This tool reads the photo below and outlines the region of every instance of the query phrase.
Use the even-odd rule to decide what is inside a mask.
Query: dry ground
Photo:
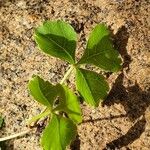
[[[123,70],[116,74],[105,74],[111,86],[111,90],[107,99],[96,109],[89,107],[85,104],[81,104],[84,116],[84,121],[78,128],[78,137],[71,147],[71,149],[78,150],[105,150],[109,149],[134,150],[150,150],[150,120],[149,116],[150,112],[150,48],[149,44],[150,10],[150,5],[149,0],[0,0],[0,76],[0,112],[5,118],[5,126],[0,132],[0,136],[6,136],[26,129],[26,121],[34,115],[38,114],[43,108],[30,98],[27,88],[27,83],[33,74],[39,74],[44,78],[54,83],[59,82],[63,76],[67,68],[68,64],[55,58],[49,57],[40,52],[37,48],[33,39],[34,28],[39,25],[45,20],[56,20],[58,19],[65,20],[73,26],[77,32],[79,41],[78,46],[77,57],[79,58],[85,46],[88,35],[92,28],[98,23],[104,22],[112,31],[112,35],[114,39],[114,43],[122,57],[124,62],[123,66]],[[5,143],[7,150],[40,150],[39,143],[39,131],[34,134],[30,134],[22,138],[19,138]],[[68,82],[73,80],[72,76]],[[71,83],[73,89],[74,87]]]

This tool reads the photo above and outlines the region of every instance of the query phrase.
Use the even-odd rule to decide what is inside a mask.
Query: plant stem
[[[37,122],[39,120],[41,120],[39,119],[45,117],[51,113],[49,109],[47,108],[49,107],[46,108],[39,114],[33,117],[33,118],[28,121],[28,125],[31,125],[32,122]]]
[[[12,139],[17,137],[22,136],[30,132],[31,130],[32,129],[28,129],[28,130],[18,133],[12,135],[2,138],[0,138],[0,142]]]
[[[65,74],[63,78],[60,82],[60,84],[63,84],[64,82],[70,74],[74,68],[74,66],[72,64],[71,66]]]

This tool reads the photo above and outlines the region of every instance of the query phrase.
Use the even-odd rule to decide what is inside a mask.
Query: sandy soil
[[[114,39],[114,43],[121,55],[124,61],[123,70],[116,74],[105,74],[111,86],[111,90],[107,99],[96,109],[91,108],[85,104],[81,104],[82,109],[84,116],[84,121],[78,128],[78,136],[75,142],[71,146],[71,150],[111,150],[115,149],[126,150],[149,150],[150,148],[150,87],[150,48],[149,44],[150,26],[150,4],[148,0],[61,0],[0,0],[0,88],[0,112],[5,119],[5,125],[0,132],[0,138],[26,129],[26,121],[34,115],[39,114],[43,108],[30,97],[27,88],[27,83],[33,74],[39,74],[45,79],[55,83],[60,81],[69,65],[55,58],[49,57],[42,53],[38,50],[32,36],[33,36],[34,28],[39,25],[45,20],[54,20],[59,19],[67,21],[74,27],[78,34],[79,41],[78,46],[77,57],[79,58],[85,46],[88,35],[92,28],[98,23],[104,22],[109,26],[112,31],[112,35]],[[26,135],[25,137],[16,139],[5,143],[7,150],[40,150],[39,141],[39,137],[42,127],[38,127],[37,133]],[[73,81],[73,77],[70,77],[68,83]],[[73,89],[74,87],[71,83]]]

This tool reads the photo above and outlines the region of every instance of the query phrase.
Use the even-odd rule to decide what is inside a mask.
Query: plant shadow
[[[114,43],[116,50],[117,48],[120,54],[123,59],[122,71],[115,81],[110,92],[105,101],[103,101],[102,106],[106,106],[104,105],[110,106],[115,104],[121,104],[123,105],[127,115],[131,121],[133,121],[145,114],[146,109],[150,104],[150,93],[142,90],[136,81],[135,82],[134,84],[129,80],[125,74],[124,69],[127,73],[130,69],[130,66],[129,66],[132,60],[131,61],[131,57],[128,53],[126,47],[128,42],[129,34],[126,27],[124,26],[122,26],[114,36],[113,34]],[[123,84],[125,77],[127,80],[128,85],[133,85],[131,86],[125,87]]]
[[[104,102],[103,101],[103,106],[108,105],[106,106],[110,106],[116,103],[116,104],[120,104],[124,106],[124,109],[126,112],[127,117],[132,121],[134,121],[140,117],[140,116],[144,115],[147,108],[150,104],[150,93],[142,90],[137,83],[129,87],[125,87],[123,84],[124,75],[125,74],[121,73],[116,80],[108,96]]]
[[[127,73],[130,69],[131,57],[128,55],[126,47],[128,40],[128,34],[126,28],[123,26],[114,37],[115,41],[114,40],[115,45],[122,57],[124,62],[123,64],[123,68],[121,73],[117,78],[114,84],[113,85],[111,90],[105,101],[102,104],[102,106],[110,106],[116,104],[121,104],[126,112],[126,116],[132,121],[134,121],[138,119],[142,116],[144,116],[146,110],[150,104],[150,92],[142,90],[139,85],[136,81],[134,83],[127,78],[125,74],[124,69]],[[130,128],[126,134],[115,140],[107,144],[105,145],[107,145],[105,149],[113,149],[120,148],[124,146],[126,146],[136,140],[144,132],[145,128],[146,121],[144,117],[138,121],[135,125]],[[125,87],[123,83],[125,78],[127,79],[127,87]]]
[[[141,117],[143,118],[139,120],[134,124],[135,125],[131,127],[125,135],[123,135],[117,139],[105,145],[107,146],[102,150],[106,150],[110,149],[113,150],[123,148],[121,147],[127,146],[127,145],[132,143],[137,139],[139,138],[142,133],[143,133],[145,129],[146,121],[144,117]]]
[[[128,53],[127,50],[126,46],[127,47],[128,40],[129,36],[129,34],[126,27],[124,26],[122,26],[115,35],[113,33],[112,35],[114,43],[115,50],[116,48],[119,52],[123,60],[123,64],[122,67],[123,69],[126,68],[129,70],[129,64],[130,64],[132,60],[131,61],[131,57]]]
[[[120,104],[124,106],[124,110],[126,111],[126,115],[131,121],[135,121],[136,120],[142,116],[144,116],[145,112],[148,107],[150,104],[150,93],[142,90],[136,82],[133,86],[127,87],[127,88],[123,86],[123,81],[124,75],[125,74],[121,73],[116,80],[115,84],[113,85],[112,89],[109,94],[107,98],[104,102],[103,105],[105,105],[109,106],[114,104],[115,103]],[[105,149],[112,149],[120,148],[126,146],[134,141],[140,137],[140,136],[144,131],[146,122],[144,117],[142,119],[137,122],[134,126],[130,128],[128,132],[124,135],[107,144],[105,145],[107,145]]]
[[[70,148],[72,150],[80,150],[80,142],[79,135],[77,133],[76,139],[71,143]]]
[[[121,104],[123,105],[127,115],[131,121],[134,121],[141,116],[144,115],[145,112],[147,108],[150,104],[150,93],[142,90],[136,81],[135,82],[134,84],[127,78],[123,71],[124,69],[127,73],[130,69],[130,66],[129,66],[132,60],[131,61],[131,57],[127,52],[126,46],[127,46],[129,35],[125,26],[122,26],[114,36],[113,34],[114,40],[114,44],[116,49],[118,49],[118,50],[121,55],[123,59],[123,67],[121,74],[119,75],[115,81],[109,94],[105,100],[104,102],[103,100],[102,106],[106,106],[104,105],[110,106],[115,104]],[[131,86],[125,87],[123,84],[125,77],[127,80],[128,85],[133,85]]]
[[[11,150],[9,149],[14,150],[14,145],[13,141],[8,141],[10,142],[6,141],[2,141],[4,142],[0,142],[0,150]]]

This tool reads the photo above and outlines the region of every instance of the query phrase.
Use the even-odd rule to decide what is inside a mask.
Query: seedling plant
[[[30,124],[44,117],[48,117],[48,123],[44,130],[42,134],[41,140],[41,145],[44,150],[65,150],[68,145],[75,139],[77,132],[77,125],[82,122],[82,115],[78,97],[68,86],[64,84],[66,80],[71,73],[75,73],[75,79],[76,91],[78,91],[78,95],[82,96],[85,102],[91,106],[97,107],[101,101],[107,97],[109,90],[109,86],[104,76],[92,71],[85,69],[84,65],[88,64],[99,67],[105,71],[114,72],[118,72],[121,68],[121,59],[117,50],[115,50],[112,42],[110,37],[110,33],[107,27],[103,24],[98,24],[93,30],[90,35],[84,52],[82,56],[79,61],[76,61],[75,54],[77,38],[76,32],[74,30],[71,25],[63,21],[46,21],[40,26],[35,30],[34,38],[40,50],[49,55],[63,60],[69,63],[70,67],[64,76],[60,83],[58,83],[55,85],[43,79],[37,75],[33,75],[28,85],[30,93],[36,101],[46,106],[46,109],[40,114],[32,118],[29,123]]]
[[[89,70],[83,69],[83,64],[89,64],[94,65],[106,71],[113,72],[120,70],[121,66],[121,59],[118,53],[114,48],[112,42],[110,38],[110,32],[104,24],[98,24],[93,30],[89,37],[85,51],[81,59],[77,62],[75,58],[75,53],[77,38],[76,32],[74,30],[70,25],[65,22],[61,21],[46,21],[39,27],[35,31],[34,38],[40,49],[42,51],[47,54],[58,58],[68,62],[71,66],[60,83],[54,85],[51,83],[42,79],[42,78],[34,74],[29,84],[29,89],[31,94],[35,100],[42,104],[46,106],[45,111],[40,114],[32,119],[31,122],[36,120],[42,117],[49,116],[49,120],[48,124],[44,130],[41,139],[41,144],[44,150],[65,150],[68,145],[75,139],[77,131],[77,124],[82,123],[82,115],[80,107],[78,98],[71,89],[69,89],[67,85],[64,84],[65,79],[69,76],[73,69],[75,72],[75,80],[76,88],[78,92],[84,99],[86,103],[92,106],[97,107],[100,101],[105,99],[107,95],[109,90],[109,86],[107,82],[103,76],[95,72]]]

